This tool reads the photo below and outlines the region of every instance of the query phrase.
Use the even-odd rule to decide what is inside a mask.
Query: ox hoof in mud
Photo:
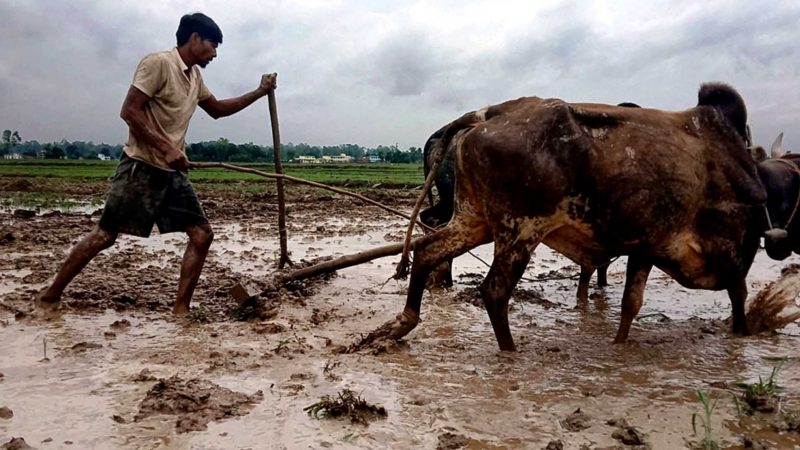
[[[36,310],[41,312],[48,313],[59,311],[62,309],[62,303],[59,298],[53,299],[45,296],[43,291],[42,293],[37,294],[34,300],[34,306]]]
[[[366,348],[374,348],[383,347],[388,344],[392,344],[405,336],[416,327],[419,322],[419,315],[413,310],[406,308],[402,313],[398,314],[396,318],[385,323],[351,346],[346,351],[346,353],[352,353],[357,352]]]

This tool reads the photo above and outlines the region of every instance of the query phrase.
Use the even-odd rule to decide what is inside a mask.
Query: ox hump
[[[730,125],[734,127],[743,140],[747,141],[747,112],[744,100],[734,88],[724,83],[715,82],[713,83],[704,83],[701,87],[698,93],[698,106],[707,106],[715,108],[726,118]]]

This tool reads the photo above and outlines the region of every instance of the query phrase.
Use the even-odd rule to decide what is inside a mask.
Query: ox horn
[[[780,132],[776,138],[771,147],[771,158],[779,158],[786,154],[786,151],[783,149],[782,144],[783,132]]]

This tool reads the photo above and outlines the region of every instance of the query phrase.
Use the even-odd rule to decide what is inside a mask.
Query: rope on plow
[[[439,157],[435,160],[431,170],[426,178],[425,183],[417,200],[413,211],[411,215],[409,224],[406,233],[401,259],[397,266],[395,274],[393,278],[398,279],[405,279],[409,271],[409,255],[411,244],[411,238],[415,222],[422,204],[427,194],[430,189],[437,172],[440,164],[443,158],[441,156],[443,152],[440,152]]]
[[[240,172],[253,174],[268,178],[279,179],[295,183],[316,187],[356,198],[391,213],[410,220],[428,231],[434,231],[436,230],[418,221],[412,220],[409,215],[376,201],[355,193],[320,183],[302,179],[283,174],[272,173],[250,168],[219,162],[204,162],[196,163],[192,162],[189,168],[223,168]]]

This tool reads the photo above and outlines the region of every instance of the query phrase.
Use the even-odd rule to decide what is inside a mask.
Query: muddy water
[[[644,306],[626,345],[611,345],[617,325],[625,264],[622,258],[610,267],[608,288],[594,289],[587,310],[575,309],[576,280],[522,281],[513,299],[510,320],[519,351],[513,354],[499,353],[486,313],[460,297],[489,269],[468,254],[456,260],[456,288],[424,296],[422,321],[401,346],[381,354],[338,354],[334,348],[352,343],[402,310],[406,283],[389,280],[398,257],[388,257],[342,271],[310,297],[280,305],[279,314],[265,324],[218,320],[201,325],[142,308],[90,312],[75,310],[47,319],[32,313],[16,320],[11,309],[26,309],[21,297],[43,284],[42,272],[51,269],[70,244],[62,241],[50,252],[27,251],[25,246],[0,254],[0,294],[9,308],[0,309],[0,373],[0,404],[14,411],[12,419],[0,419],[0,444],[17,435],[38,448],[315,449],[319,448],[390,449],[447,448],[442,442],[461,442],[469,449],[544,448],[550,441],[561,440],[567,448],[612,448],[620,444],[609,421],[622,419],[644,433],[652,449],[682,448],[699,438],[692,434],[691,417],[702,410],[695,391],[701,388],[720,400],[711,421],[714,436],[724,447],[743,448],[742,436],[751,436],[773,449],[800,446],[800,433],[776,433],[769,425],[770,417],[738,420],[731,384],[768,376],[777,358],[789,357],[779,374],[784,410],[800,408],[797,327],[767,336],[743,338],[730,336],[722,320],[730,314],[725,293],[685,290],[656,270],[650,277]],[[134,421],[139,405],[155,381],[134,381],[143,368],[158,377],[200,378],[248,396],[261,389],[264,398],[247,415],[209,423],[207,431],[178,433],[175,416],[156,416]],[[290,228],[292,260],[353,253],[399,239],[405,223],[361,217],[350,220],[297,213]],[[87,285],[111,272],[131,295],[148,286],[137,280],[153,279],[153,267],[172,268],[184,250],[185,238],[176,235],[156,236],[148,240],[125,237],[81,278]],[[261,278],[271,271],[277,249],[273,223],[219,224],[207,278],[225,269],[246,278]],[[342,421],[311,420],[302,408],[349,387],[371,403],[386,407],[389,416],[366,427]],[[576,267],[543,247],[538,249],[525,277],[549,273],[577,275]],[[778,276],[780,268],[797,260],[774,263],[759,254],[750,282],[753,293]],[[568,431],[562,423],[578,408],[588,416],[581,431]],[[174,277],[154,280],[167,303],[174,293]],[[213,287],[199,289],[196,304],[217,302]],[[144,255],[122,271],[113,272],[132,253]],[[491,261],[492,245],[474,251],[482,260]],[[112,322],[129,319],[131,328],[111,328]]]

